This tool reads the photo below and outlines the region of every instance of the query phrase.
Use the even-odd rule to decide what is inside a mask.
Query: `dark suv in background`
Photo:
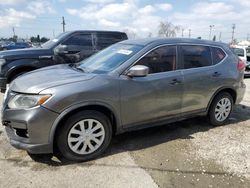
[[[102,49],[107,47],[113,44],[127,39],[127,35],[123,32],[111,31],[69,31],[61,34],[55,38],[45,43],[39,48],[33,48],[17,50],[6,51],[0,52],[0,88],[2,92],[4,92],[7,84],[22,74],[39,68],[58,64],[71,63],[75,63],[80,61],[88,57]]]

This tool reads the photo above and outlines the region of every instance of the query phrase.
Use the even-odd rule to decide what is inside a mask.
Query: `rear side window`
[[[122,41],[123,39],[122,35],[118,33],[97,33],[97,45],[99,49],[102,49],[107,47],[111,45],[112,44]]]
[[[225,52],[221,49],[220,48],[212,47],[211,50],[212,50],[213,64],[215,65],[222,61],[225,57],[226,56]]]
[[[92,47],[92,38],[91,34],[79,34],[75,35],[71,37],[61,44],[66,45],[72,45],[77,46],[88,47]]]
[[[182,45],[184,46],[180,46],[181,56],[183,63],[185,69],[195,68],[208,66],[212,65],[212,63],[210,47],[204,46],[186,45]]]

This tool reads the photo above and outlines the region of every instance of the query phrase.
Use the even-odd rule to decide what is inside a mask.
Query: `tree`
[[[181,28],[180,26],[176,26],[170,22],[166,21],[167,22],[160,22],[159,26],[158,35],[161,37],[176,37],[177,32],[179,32]]]
[[[32,36],[30,39],[31,42],[36,42],[36,38]]]
[[[138,36],[137,35],[134,31],[127,29],[124,30],[124,31],[127,35],[129,39],[134,39]]]
[[[197,39],[202,39],[202,37],[197,37]]]
[[[37,40],[36,38],[37,42],[40,42],[40,35],[37,35]]]
[[[214,35],[213,40],[214,41],[216,41],[216,35]]]
[[[148,38],[152,38],[153,34],[151,32],[148,34]]]

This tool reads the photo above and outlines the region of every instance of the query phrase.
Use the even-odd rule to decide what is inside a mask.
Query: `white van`
[[[233,46],[232,48],[233,50],[238,56],[246,65],[245,74],[246,76],[250,76],[250,47],[238,46]]]

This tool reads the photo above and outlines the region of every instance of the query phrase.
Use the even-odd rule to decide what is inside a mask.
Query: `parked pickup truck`
[[[71,63],[76,63],[88,57],[102,49],[107,47],[114,43],[122,41],[127,39],[127,35],[123,32],[109,31],[71,31],[69,32],[65,32],[61,34],[55,38],[45,43],[39,48],[32,48],[15,50],[5,51],[0,52],[0,86],[1,92],[5,92],[7,83],[8,84],[17,77],[27,72],[40,68],[44,67],[58,64]]]

